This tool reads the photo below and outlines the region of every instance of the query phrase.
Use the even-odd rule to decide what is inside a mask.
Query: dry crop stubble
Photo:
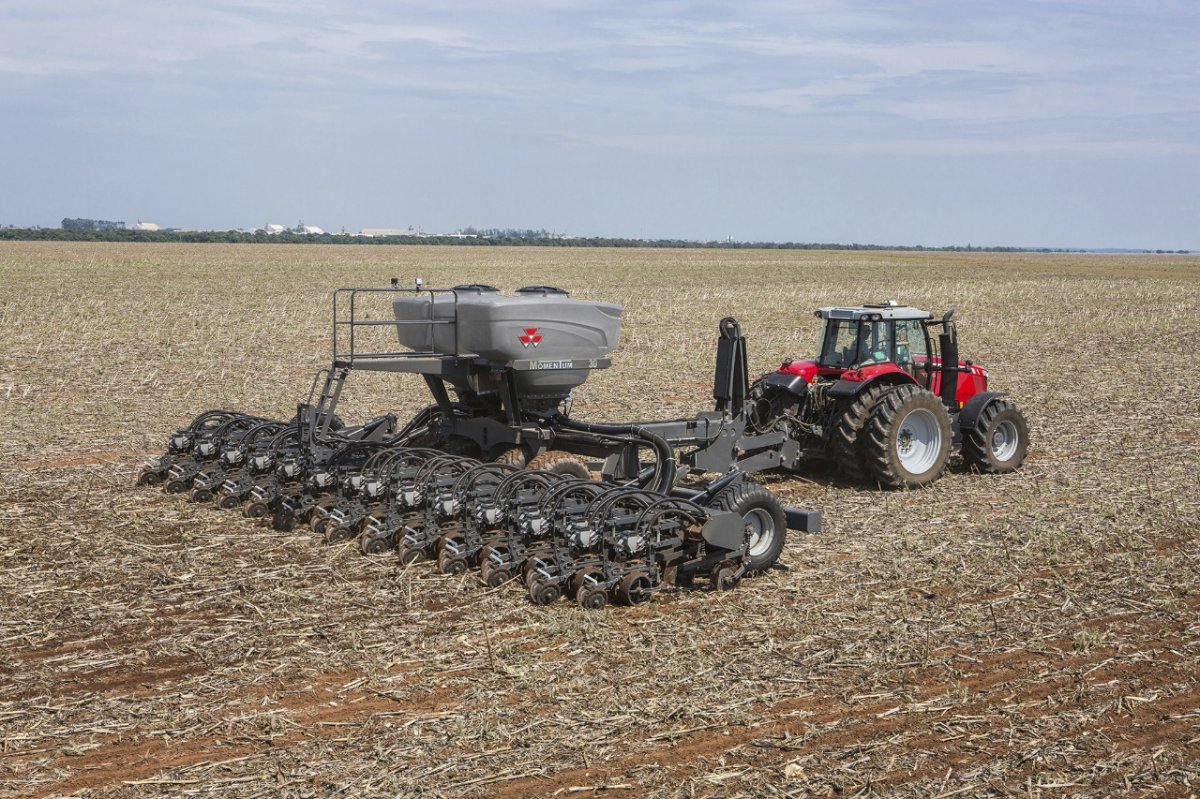
[[[1200,330],[1200,258],[1066,255],[4,243],[0,248],[0,403],[8,425],[0,441],[0,795],[181,796],[472,795],[763,796],[1111,795],[1123,791],[1186,796],[1200,780],[1198,570],[1200,411],[1189,369]],[[201,409],[222,406],[287,415],[328,353],[328,298],[334,286],[408,281],[419,273],[430,283],[559,284],[583,297],[623,302],[627,319],[614,365],[579,390],[574,413],[601,421],[688,415],[707,406],[717,321],[734,314],[746,329],[755,370],[813,349],[812,307],[891,297],[933,310],[957,307],[965,355],[980,360],[1028,412],[1035,445],[1025,470],[992,478],[953,471],[929,490],[887,495],[827,478],[767,477],[773,491],[826,513],[825,533],[790,538],[781,569],[725,595],[670,591],[646,608],[589,613],[565,603],[538,609],[511,587],[496,589],[320,544],[309,532],[279,533],[234,515],[130,487],[141,457],[158,450],[166,433]],[[346,414],[410,413],[425,402],[420,385],[398,379],[352,377]]]

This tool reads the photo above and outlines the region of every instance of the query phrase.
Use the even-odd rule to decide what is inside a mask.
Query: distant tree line
[[[1080,249],[964,246],[880,245],[850,243],[702,241],[671,239],[635,239],[615,237],[564,237],[541,230],[464,229],[465,236],[394,236],[370,237],[328,233],[310,234],[225,231],[147,231],[122,228],[100,229],[11,228],[0,228],[0,240],[223,243],[268,244],[395,245],[592,247],[637,248],[728,249],[828,250],[972,252],[1084,252]],[[1166,254],[1189,254],[1189,250],[1130,250],[1136,252]]]
[[[82,218],[63,218],[61,225],[63,230],[75,232],[88,232],[92,231],[107,232],[122,230],[126,227],[123,221],[117,222],[105,220],[98,220]]]

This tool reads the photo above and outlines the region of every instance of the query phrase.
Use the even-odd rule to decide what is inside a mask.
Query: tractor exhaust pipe
[[[944,315],[942,332],[938,335],[941,354],[941,380],[940,395],[943,403],[952,408],[958,408],[957,396],[959,365],[956,328],[951,319],[954,311],[950,310]]]

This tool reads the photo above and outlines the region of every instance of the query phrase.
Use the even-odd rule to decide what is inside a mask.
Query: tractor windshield
[[[892,323],[885,321],[827,319],[821,335],[821,353],[818,361],[820,365],[838,368],[845,368],[889,361],[891,347]]]

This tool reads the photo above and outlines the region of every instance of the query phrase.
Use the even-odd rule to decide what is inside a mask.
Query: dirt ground
[[[1200,332],[1200,257],[1036,254],[63,244],[0,242],[0,658],[0,796],[760,797],[1193,796],[1200,792],[1200,401],[1193,378]],[[892,298],[935,311],[956,307],[964,356],[982,362],[1028,414],[1034,446],[1024,470],[1008,476],[978,476],[957,467],[929,490],[886,494],[821,473],[763,478],[786,501],[824,512],[823,533],[791,535],[778,569],[724,594],[670,589],[642,608],[587,611],[567,602],[536,608],[513,584],[490,590],[476,581],[320,543],[305,527],[286,534],[231,513],[131,486],[142,461],[197,412],[218,406],[286,416],[327,359],[331,289],[422,276],[430,283],[559,284],[581,297],[623,302],[627,314],[615,365],[580,388],[572,414],[601,421],[684,416],[709,407],[717,321],[737,315],[748,336],[752,369],[763,372],[815,348],[814,307]],[[426,403],[421,384],[395,377],[352,376],[346,416],[413,412]]]

